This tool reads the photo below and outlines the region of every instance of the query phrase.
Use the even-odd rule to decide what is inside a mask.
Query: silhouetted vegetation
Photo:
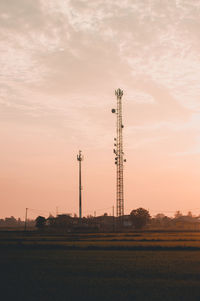
[[[131,211],[130,216],[132,223],[132,224],[135,228],[136,229],[141,229],[145,227],[149,222],[151,217],[150,216],[149,212],[145,209],[141,208],[137,208],[139,209],[133,210]]]
[[[0,219],[0,229],[5,229],[3,228],[10,229],[15,229],[13,228],[20,229],[24,229],[25,223],[26,222],[20,219],[21,218],[16,218],[13,216],[9,217],[7,217],[3,219]],[[30,219],[29,218],[27,222],[29,227],[30,228],[36,227],[35,226],[35,221]]]
[[[41,216],[38,216],[36,219],[36,228],[38,228],[40,230],[44,230],[46,224],[46,220],[45,217]]]
[[[47,219],[43,216],[39,216],[34,220],[27,219],[27,229],[32,230],[36,229],[51,232],[116,232],[114,231],[123,232],[127,232],[137,230],[200,230],[200,215],[195,216],[189,211],[187,215],[184,215],[178,210],[173,217],[169,217],[162,213],[159,213],[152,217],[151,217],[147,209],[142,208],[138,208],[131,211],[130,215],[125,215],[120,218],[109,215],[105,213],[99,216],[95,216],[89,215],[80,219],[76,215],[72,216],[71,214],[60,214],[56,216],[50,215]],[[24,229],[24,221],[23,221],[12,216],[4,219],[0,219],[0,229]]]

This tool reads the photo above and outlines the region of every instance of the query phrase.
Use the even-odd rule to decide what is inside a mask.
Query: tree
[[[132,223],[136,229],[142,229],[149,221],[151,217],[148,210],[147,210],[143,208],[137,208],[139,209],[132,210],[130,214],[130,215],[132,222]]]
[[[193,215],[191,211],[188,211],[187,216],[191,218],[193,217]]]
[[[36,227],[40,230],[44,229],[45,225],[46,225],[46,221],[45,217],[41,216],[38,216],[35,221],[36,223]]]
[[[46,220],[46,224],[45,222],[46,225],[51,227],[55,226],[55,224],[56,218],[54,216],[50,215]]]
[[[163,220],[165,217],[166,216],[162,213],[159,213],[155,215],[155,219],[159,220]]]
[[[176,211],[174,216],[175,218],[179,218],[183,216],[181,212],[179,210],[177,211]]]

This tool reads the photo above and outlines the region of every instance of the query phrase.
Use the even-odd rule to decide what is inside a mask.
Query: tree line
[[[122,217],[118,217],[110,216],[106,213],[100,216],[94,216],[90,215],[81,219],[79,219],[76,215],[72,216],[71,214],[62,214],[55,216],[50,215],[47,219],[43,216],[39,216],[34,220],[30,218],[27,222],[27,228],[35,228],[41,231],[46,229],[50,231],[56,230],[83,231],[81,230],[106,231],[111,231],[117,228],[123,228],[128,230],[153,229],[193,229],[200,230],[200,215],[195,216],[189,211],[186,216],[182,214],[181,211],[177,211],[173,217],[169,217],[162,213],[159,213],[152,217],[149,212],[149,211],[143,208],[138,208],[131,211],[129,215],[125,215]],[[0,228],[24,228],[25,222],[18,218],[11,216],[0,220]]]

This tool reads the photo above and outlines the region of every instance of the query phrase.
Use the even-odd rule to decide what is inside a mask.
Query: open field
[[[77,233],[57,234],[59,235],[44,233],[33,232],[0,231],[0,247],[11,245],[15,246],[40,248],[41,247],[77,249],[139,249],[169,249],[193,249],[200,250],[200,232],[183,232],[179,231],[179,232],[148,231],[129,233]]]
[[[22,250],[9,248],[0,250],[1,280],[1,295],[4,294],[4,300],[39,300],[44,301],[59,300],[171,300],[181,301],[186,300],[200,300],[200,251],[114,251],[46,250]]]
[[[11,233],[1,232],[0,237],[0,271],[1,295],[5,297],[1,300],[14,300],[47,301],[95,300],[164,300],[177,301],[200,300],[200,233],[196,232],[172,233],[150,232],[115,234],[71,234],[58,236],[22,233]],[[153,250],[148,245],[155,246],[155,242],[157,247]],[[195,242],[197,247],[193,248]],[[184,248],[182,242],[186,244]],[[91,245],[95,249],[90,249]]]

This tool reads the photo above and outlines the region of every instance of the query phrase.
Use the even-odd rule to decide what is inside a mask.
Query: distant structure
[[[114,144],[115,148],[114,147],[113,151],[115,155],[115,163],[117,168],[116,173],[116,211],[117,217],[123,216],[124,214],[124,195],[123,174],[123,170],[124,162],[127,162],[124,158],[123,147],[123,134],[122,132],[124,127],[122,121],[122,102],[123,90],[119,89],[115,90],[115,92],[117,99],[117,109],[112,109],[112,113],[116,114],[117,116],[117,136],[114,140]]]
[[[26,208],[25,214],[25,218],[24,231],[28,230],[27,229],[27,222],[28,212],[28,208]]]
[[[79,150],[79,154],[77,155],[77,159],[79,162],[79,217],[81,220],[82,216],[82,176],[81,163],[83,160],[82,152],[83,151]]]

